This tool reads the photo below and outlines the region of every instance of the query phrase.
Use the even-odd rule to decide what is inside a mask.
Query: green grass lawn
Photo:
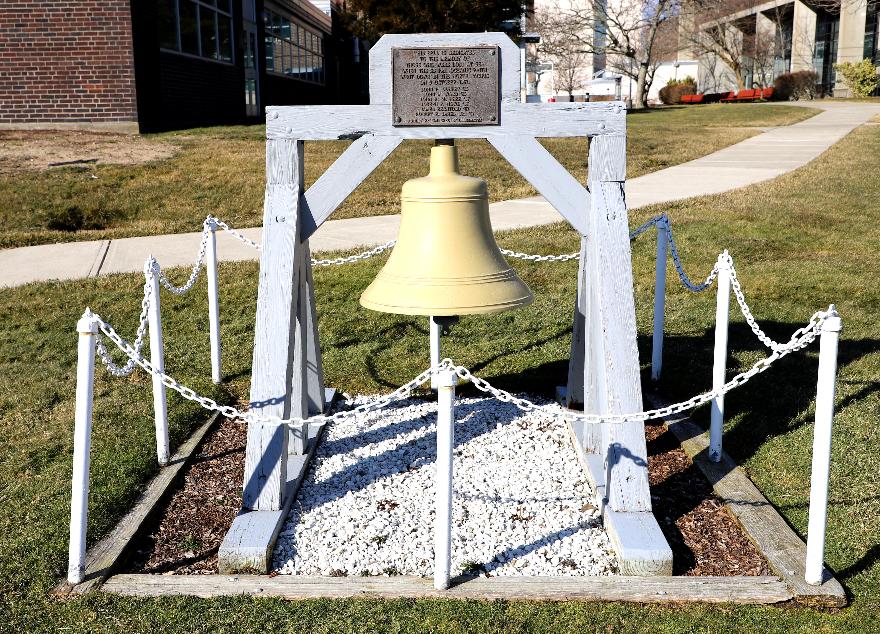
[[[33,284],[0,293],[0,631],[143,632],[544,632],[548,633],[619,632],[877,632],[880,606],[880,388],[880,257],[880,179],[880,126],[865,126],[855,131],[813,163],[773,181],[744,190],[640,211],[632,226],[663,210],[670,212],[687,270],[696,278],[706,274],[720,249],[731,249],[749,301],[762,325],[778,340],[784,340],[814,312],[835,301],[844,320],[831,477],[827,561],[848,591],[852,606],[831,613],[788,606],[648,606],[619,604],[422,600],[356,600],[291,602],[253,598],[135,600],[100,594],[59,602],[47,596],[66,569],[77,318],[87,304],[130,337],[137,317],[142,280],[133,274],[75,282]],[[728,396],[725,446],[802,537],[806,533],[813,404],[817,366],[817,346],[783,359],[756,380]],[[464,318],[447,342],[445,353],[499,386],[549,396],[565,376],[577,263],[514,263],[537,297],[532,307],[496,316]],[[356,299],[383,263],[380,259],[315,271],[321,335],[328,383],[353,393],[385,391],[410,379],[427,365],[426,321],[361,310]],[[247,263],[220,266],[226,384],[211,386],[204,283],[186,298],[162,295],[169,372],[203,393],[235,403],[247,398],[258,267]],[[92,541],[105,534],[128,508],[155,469],[149,380],[142,372],[122,381],[97,372],[90,528]],[[715,299],[712,292],[697,296],[671,284],[668,300],[666,354],[661,389],[673,399],[709,388]],[[654,242],[649,233],[632,245],[640,351],[646,372],[650,353]],[[578,244],[573,232],[557,225],[501,234],[500,245],[534,253],[572,252]],[[730,373],[738,372],[766,353],[736,313],[732,312]],[[178,444],[206,415],[172,394],[170,408],[173,443]],[[706,407],[695,416],[704,426],[709,415]]]
[[[263,126],[212,127],[150,136],[178,147],[178,153],[172,158],[134,166],[106,165],[60,168],[44,171],[0,175],[0,248],[52,242],[113,238],[200,230],[203,219],[209,212],[240,228],[261,224],[265,166]],[[658,108],[629,115],[629,174],[633,177],[702,156],[758,133],[760,127],[791,124],[816,114],[816,109],[758,104]],[[405,141],[332,217],[337,218],[398,213],[400,187],[405,180],[427,173],[429,142]],[[517,172],[484,140],[462,142],[462,167],[464,172],[488,179],[492,201],[517,198],[536,194]],[[587,147],[584,138],[544,140],[546,147],[583,181],[586,176]],[[345,148],[348,142],[306,143],[306,183],[315,181]]]

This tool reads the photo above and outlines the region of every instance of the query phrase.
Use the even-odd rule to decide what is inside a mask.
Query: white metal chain
[[[698,284],[692,282],[684,270],[668,217],[664,214],[659,218],[658,222],[667,233],[667,237],[670,251],[672,255],[674,265],[678,275],[683,285],[691,291],[697,293],[701,292],[709,288],[715,280],[718,274],[718,264],[717,262],[704,281]]]
[[[176,295],[184,295],[193,287],[199,276],[201,269],[204,264],[210,229],[210,223],[215,220],[209,215],[203,223],[203,230],[199,249],[196,260],[193,266],[187,282],[181,286],[174,285],[166,276],[164,272],[156,261],[152,259],[152,264],[158,277],[159,281],[167,290]],[[150,265],[150,259],[148,259],[148,265]]]
[[[576,252],[568,254],[554,255],[540,255],[517,252],[506,249],[500,249],[501,253],[506,256],[529,261],[543,262],[544,261],[568,261],[580,258],[580,252]],[[630,240],[634,240],[642,234],[659,223],[665,217],[661,215],[650,219],[632,231],[629,235]]]
[[[785,344],[777,342],[771,338],[762,330],[747,303],[735,270],[732,257],[726,252],[719,256],[719,263],[727,268],[729,272],[731,287],[734,293],[735,298],[746,321],[755,335],[766,347],[775,352],[786,349],[797,336],[811,327],[818,315],[813,315],[810,322],[806,327],[799,330],[794,334],[789,342]]]
[[[280,426],[285,425],[321,424],[329,422],[337,422],[371,410],[384,408],[392,402],[408,397],[412,390],[428,382],[432,376],[443,370],[453,370],[458,377],[470,381],[479,390],[490,394],[499,400],[511,403],[523,411],[541,410],[548,415],[590,423],[620,423],[630,421],[645,421],[669,416],[693,409],[729,392],[770,367],[777,360],[812,343],[817,337],[823,323],[830,313],[819,311],[814,314],[806,326],[797,330],[786,345],[774,350],[771,355],[759,360],[748,370],[738,374],[720,388],[693,397],[687,400],[661,408],[628,414],[580,414],[559,411],[551,406],[540,405],[493,386],[483,379],[474,375],[465,366],[457,366],[449,359],[445,359],[436,366],[428,368],[406,384],[387,394],[351,409],[328,415],[321,414],[305,418],[297,417],[287,419],[271,416],[261,416],[253,412],[243,412],[232,406],[222,406],[212,399],[200,395],[190,388],[181,384],[165,373],[158,370],[133,347],[120,337],[112,327],[97,315],[91,315],[101,332],[113,341],[129,358],[129,363],[138,365],[153,376],[158,376],[165,386],[178,392],[183,398],[197,403],[206,409],[218,412],[231,419],[240,419],[246,422]]]
[[[395,245],[396,241],[393,240],[367,251],[357,254],[349,256],[330,259],[312,259],[311,264],[315,266],[327,266],[350,263],[370,258],[381,253]]]
[[[134,345],[130,346],[120,338],[126,347],[131,349],[138,358],[142,349],[147,327],[149,310],[152,293],[148,270],[149,260],[145,266],[145,279],[141,313],[135,339]],[[130,375],[136,367],[135,358],[130,355],[125,365],[121,366],[116,365],[106,348],[100,333],[96,338],[96,350],[102,362],[111,374],[118,377],[124,377]]]
[[[408,397],[414,389],[428,382],[439,369],[429,368],[404,385],[392,392],[351,409],[338,412],[332,415],[316,415],[311,417],[283,419],[272,416],[261,416],[253,412],[243,412],[232,406],[222,406],[212,399],[200,395],[190,388],[181,384],[169,375],[156,369],[150,361],[142,356],[135,348],[116,333],[115,329],[98,315],[93,313],[92,317],[102,333],[117,345],[129,358],[129,363],[140,366],[151,375],[158,377],[165,386],[177,392],[184,398],[194,402],[211,411],[216,411],[229,418],[272,425],[300,425],[306,423],[317,423],[336,422],[367,411],[385,407],[392,402]],[[96,339],[102,339],[100,333]]]
[[[350,263],[370,258],[381,253],[395,245],[396,241],[390,241],[384,244],[363,252],[354,255],[330,259],[311,259],[312,266],[329,266]],[[222,229],[243,243],[257,250],[262,250],[262,245],[246,237],[221,220],[209,216],[208,218],[214,222],[216,226]]]
[[[261,250],[262,248],[260,244],[248,238],[222,221],[210,215],[206,219],[206,230],[210,230],[210,225],[207,223],[212,222],[217,227],[222,229],[243,243],[257,250]]]
[[[393,240],[369,250],[354,255],[330,259],[312,259],[311,264],[315,266],[327,266],[351,263],[369,258],[379,254],[393,247],[397,242]],[[508,257],[530,261],[543,262],[543,261],[560,262],[573,260],[579,258],[579,252],[557,255],[549,255],[529,254],[500,248],[501,253]],[[262,246],[230,227],[224,222],[212,216],[208,216],[205,222],[205,229],[202,242],[202,254],[207,240],[207,233],[210,229],[209,223],[211,222],[237,239],[257,250],[261,250]],[[634,239],[658,223],[664,216],[658,216],[649,220],[630,233],[630,240]],[[168,289],[168,284],[163,283]]]
[[[503,255],[514,258],[528,261],[541,262],[569,261],[579,258],[580,252],[570,253],[572,254],[550,255],[527,254],[525,253],[517,252],[502,248],[500,251]]]
[[[696,408],[724,395],[748,381],[754,376],[765,371],[777,360],[791,353],[804,348],[814,341],[820,333],[822,324],[830,314],[821,310],[814,314],[807,325],[794,333],[788,344],[777,349],[769,356],[759,360],[747,370],[738,374],[718,389],[703,393],[686,400],[660,408],[629,414],[579,414],[551,409],[546,406],[536,404],[493,386],[483,379],[475,376],[464,366],[456,366],[452,368],[460,378],[470,381],[479,390],[490,394],[499,400],[511,403],[523,411],[546,410],[548,414],[564,418],[568,420],[589,423],[621,423],[629,421],[643,421],[664,418]],[[451,360],[445,359],[443,363],[451,364]]]

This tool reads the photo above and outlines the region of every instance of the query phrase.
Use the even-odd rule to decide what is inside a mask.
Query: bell
[[[408,315],[444,316],[501,312],[529,305],[534,295],[504,259],[495,241],[489,217],[487,184],[483,179],[463,176],[459,172],[457,148],[449,141],[440,142],[431,149],[429,176],[408,180],[403,186],[401,222],[397,241],[387,263],[360,298],[361,305],[371,310]]]

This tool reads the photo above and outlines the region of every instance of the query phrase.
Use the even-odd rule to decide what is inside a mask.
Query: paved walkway
[[[852,130],[880,113],[879,104],[836,102],[807,102],[799,105],[822,108],[823,112],[801,123],[776,128],[701,158],[627,181],[627,202],[631,209],[653,204],[727,191],[760,182],[790,171],[811,161]],[[0,287],[50,279],[78,279],[112,273],[140,271],[147,256],[152,253],[163,267],[192,265],[198,248],[200,233],[190,233],[84,242],[65,243],[0,250]],[[380,244],[395,239],[398,230],[399,215],[333,220],[324,223],[309,242],[313,252],[349,249]],[[502,230],[547,224],[563,220],[542,197],[496,202],[489,206],[493,229]],[[223,232],[218,232],[218,254],[222,261],[255,260],[257,252]],[[260,227],[241,231],[249,238],[260,242]]]

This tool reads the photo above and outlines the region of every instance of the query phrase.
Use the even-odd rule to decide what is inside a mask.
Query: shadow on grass
[[[739,464],[753,456],[764,443],[771,439],[812,423],[818,368],[818,341],[806,348],[777,361],[768,370],[726,396],[725,407],[727,418],[737,415],[741,418],[734,427],[725,430],[725,447]],[[664,358],[663,375],[655,388],[670,402],[678,401],[710,389],[714,340],[714,330],[707,330],[700,336],[667,336],[664,341]],[[769,355],[769,350],[760,343],[745,323],[731,323],[729,333],[729,349],[739,356],[747,358],[742,362],[729,355],[727,379],[748,369],[758,358]],[[840,339],[837,362],[840,370],[866,356],[880,351],[880,339]],[[865,381],[855,393],[838,389],[837,411],[880,390],[880,381]],[[776,341],[784,342],[801,325],[778,322],[761,322],[765,332]],[[705,406],[695,411],[692,419],[707,430],[709,408]],[[651,337],[639,337],[640,358],[650,359]],[[643,374],[643,385],[647,387],[650,383],[647,371]],[[838,388],[854,384],[843,380],[838,380]]]
[[[880,544],[875,544],[865,552],[863,556],[851,565],[837,572],[836,575],[839,580],[846,581],[859,574],[868,570],[880,561]],[[848,595],[853,594],[847,589]],[[852,600],[852,595],[849,599]]]

